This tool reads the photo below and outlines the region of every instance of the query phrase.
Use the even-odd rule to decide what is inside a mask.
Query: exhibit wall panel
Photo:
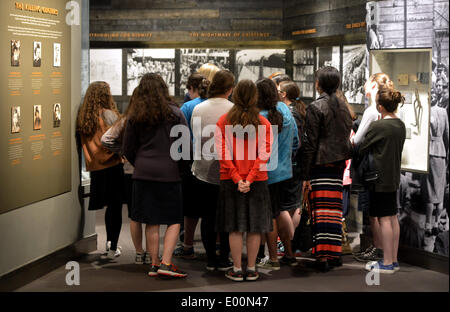
[[[0,213],[2,213],[67,192],[71,191],[71,140],[70,79],[71,41],[70,26],[66,24],[65,1],[51,0],[40,0],[33,3],[10,1],[1,1],[0,8],[0,30],[2,41],[0,52],[0,84],[1,88],[0,125],[0,175],[2,179],[0,190]]]
[[[0,214],[0,248],[3,252],[0,256],[0,276],[4,275],[26,265],[73,244],[81,239],[95,235],[95,214],[86,212],[84,207],[79,203],[78,190],[80,183],[79,164],[76,143],[75,139],[71,139],[67,146],[69,157],[69,186],[71,191]],[[77,111],[82,99],[83,76],[81,74],[81,67],[87,67],[88,58],[82,58],[81,45],[82,25],[72,25],[68,30],[68,38],[64,38],[70,49],[71,58],[67,60],[67,66],[71,67],[71,71],[65,71],[67,78],[67,84],[66,89],[69,93],[68,101],[65,108],[67,112],[66,117],[72,126],[67,129],[69,138],[75,138],[75,123]],[[61,23],[66,23],[66,15],[73,11],[74,16],[80,15],[80,10],[88,10],[88,1],[76,0],[77,4],[66,11],[66,1],[43,1],[39,3],[43,6],[57,5],[61,15]],[[41,179],[40,184],[47,185],[52,182],[48,177]],[[23,196],[18,190],[10,195]],[[27,51],[22,57],[30,57],[33,55]],[[83,32],[88,36],[88,30],[83,28]],[[21,105],[31,106],[33,103],[25,103]],[[7,179],[2,176],[2,185]]]

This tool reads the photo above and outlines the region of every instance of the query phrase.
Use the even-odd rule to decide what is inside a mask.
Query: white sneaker
[[[105,248],[106,252],[109,252],[111,247],[111,241],[107,241],[105,245]]]
[[[121,254],[121,247],[119,246],[118,245],[117,250],[113,251],[115,250],[109,250],[107,256],[108,259],[114,259],[115,257],[119,257]]]

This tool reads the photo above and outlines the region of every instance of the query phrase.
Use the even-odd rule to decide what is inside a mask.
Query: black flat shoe
[[[331,267],[329,265],[327,261],[321,261],[315,260],[317,261],[309,261],[305,263],[306,267],[322,272],[326,272],[330,271]]]
[[[332,267],[339,267],[343,265],[343,262],[341,257],[337,258],[329,259],[327,261],[329,266]]]

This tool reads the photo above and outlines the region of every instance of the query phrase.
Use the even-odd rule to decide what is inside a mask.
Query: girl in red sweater
[[[244,276],[241,266],[243,243],[243,233],[247,232],[247,267],[245,276],[246,280],[257,280],[259,276],[255,266],[261,233],[266,233],[272,231],[271,209],[269,192],[267,182],[268,178],[266,164],[269,159],[273,140],[270,123],[267,119],[260,115],[257,106],[257,87],[251,80],[242,80],[237,85],[233,94],[234,107],[219,119],[216,129],[215,138],[216,149],[220,162],[220,186],[219,205],[216,220],[216,232],[229,232],[229,240],[234,266],[224,276],[235,281],[244,281]]]

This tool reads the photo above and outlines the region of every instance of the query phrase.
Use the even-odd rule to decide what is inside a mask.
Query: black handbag
[[[305,190],[303,193],[303,197],[301,213],[301,217],[299,225],[296,229],[293,240],[293,249],[298,249],[303,252],[309,251],[313,246],[313,235],[311,215],[311,209],[309,201],[309,191]]]
[[[356,149],[351,163],[350,172],[350,176],[352,180],[351,191],[355,193],[361,192],[366,190],[366,189],[374,187],[375,184],[379,177],[379,172],[376,167],[374,159],[371,150],[361,155],[358,153],[358,149]]]

